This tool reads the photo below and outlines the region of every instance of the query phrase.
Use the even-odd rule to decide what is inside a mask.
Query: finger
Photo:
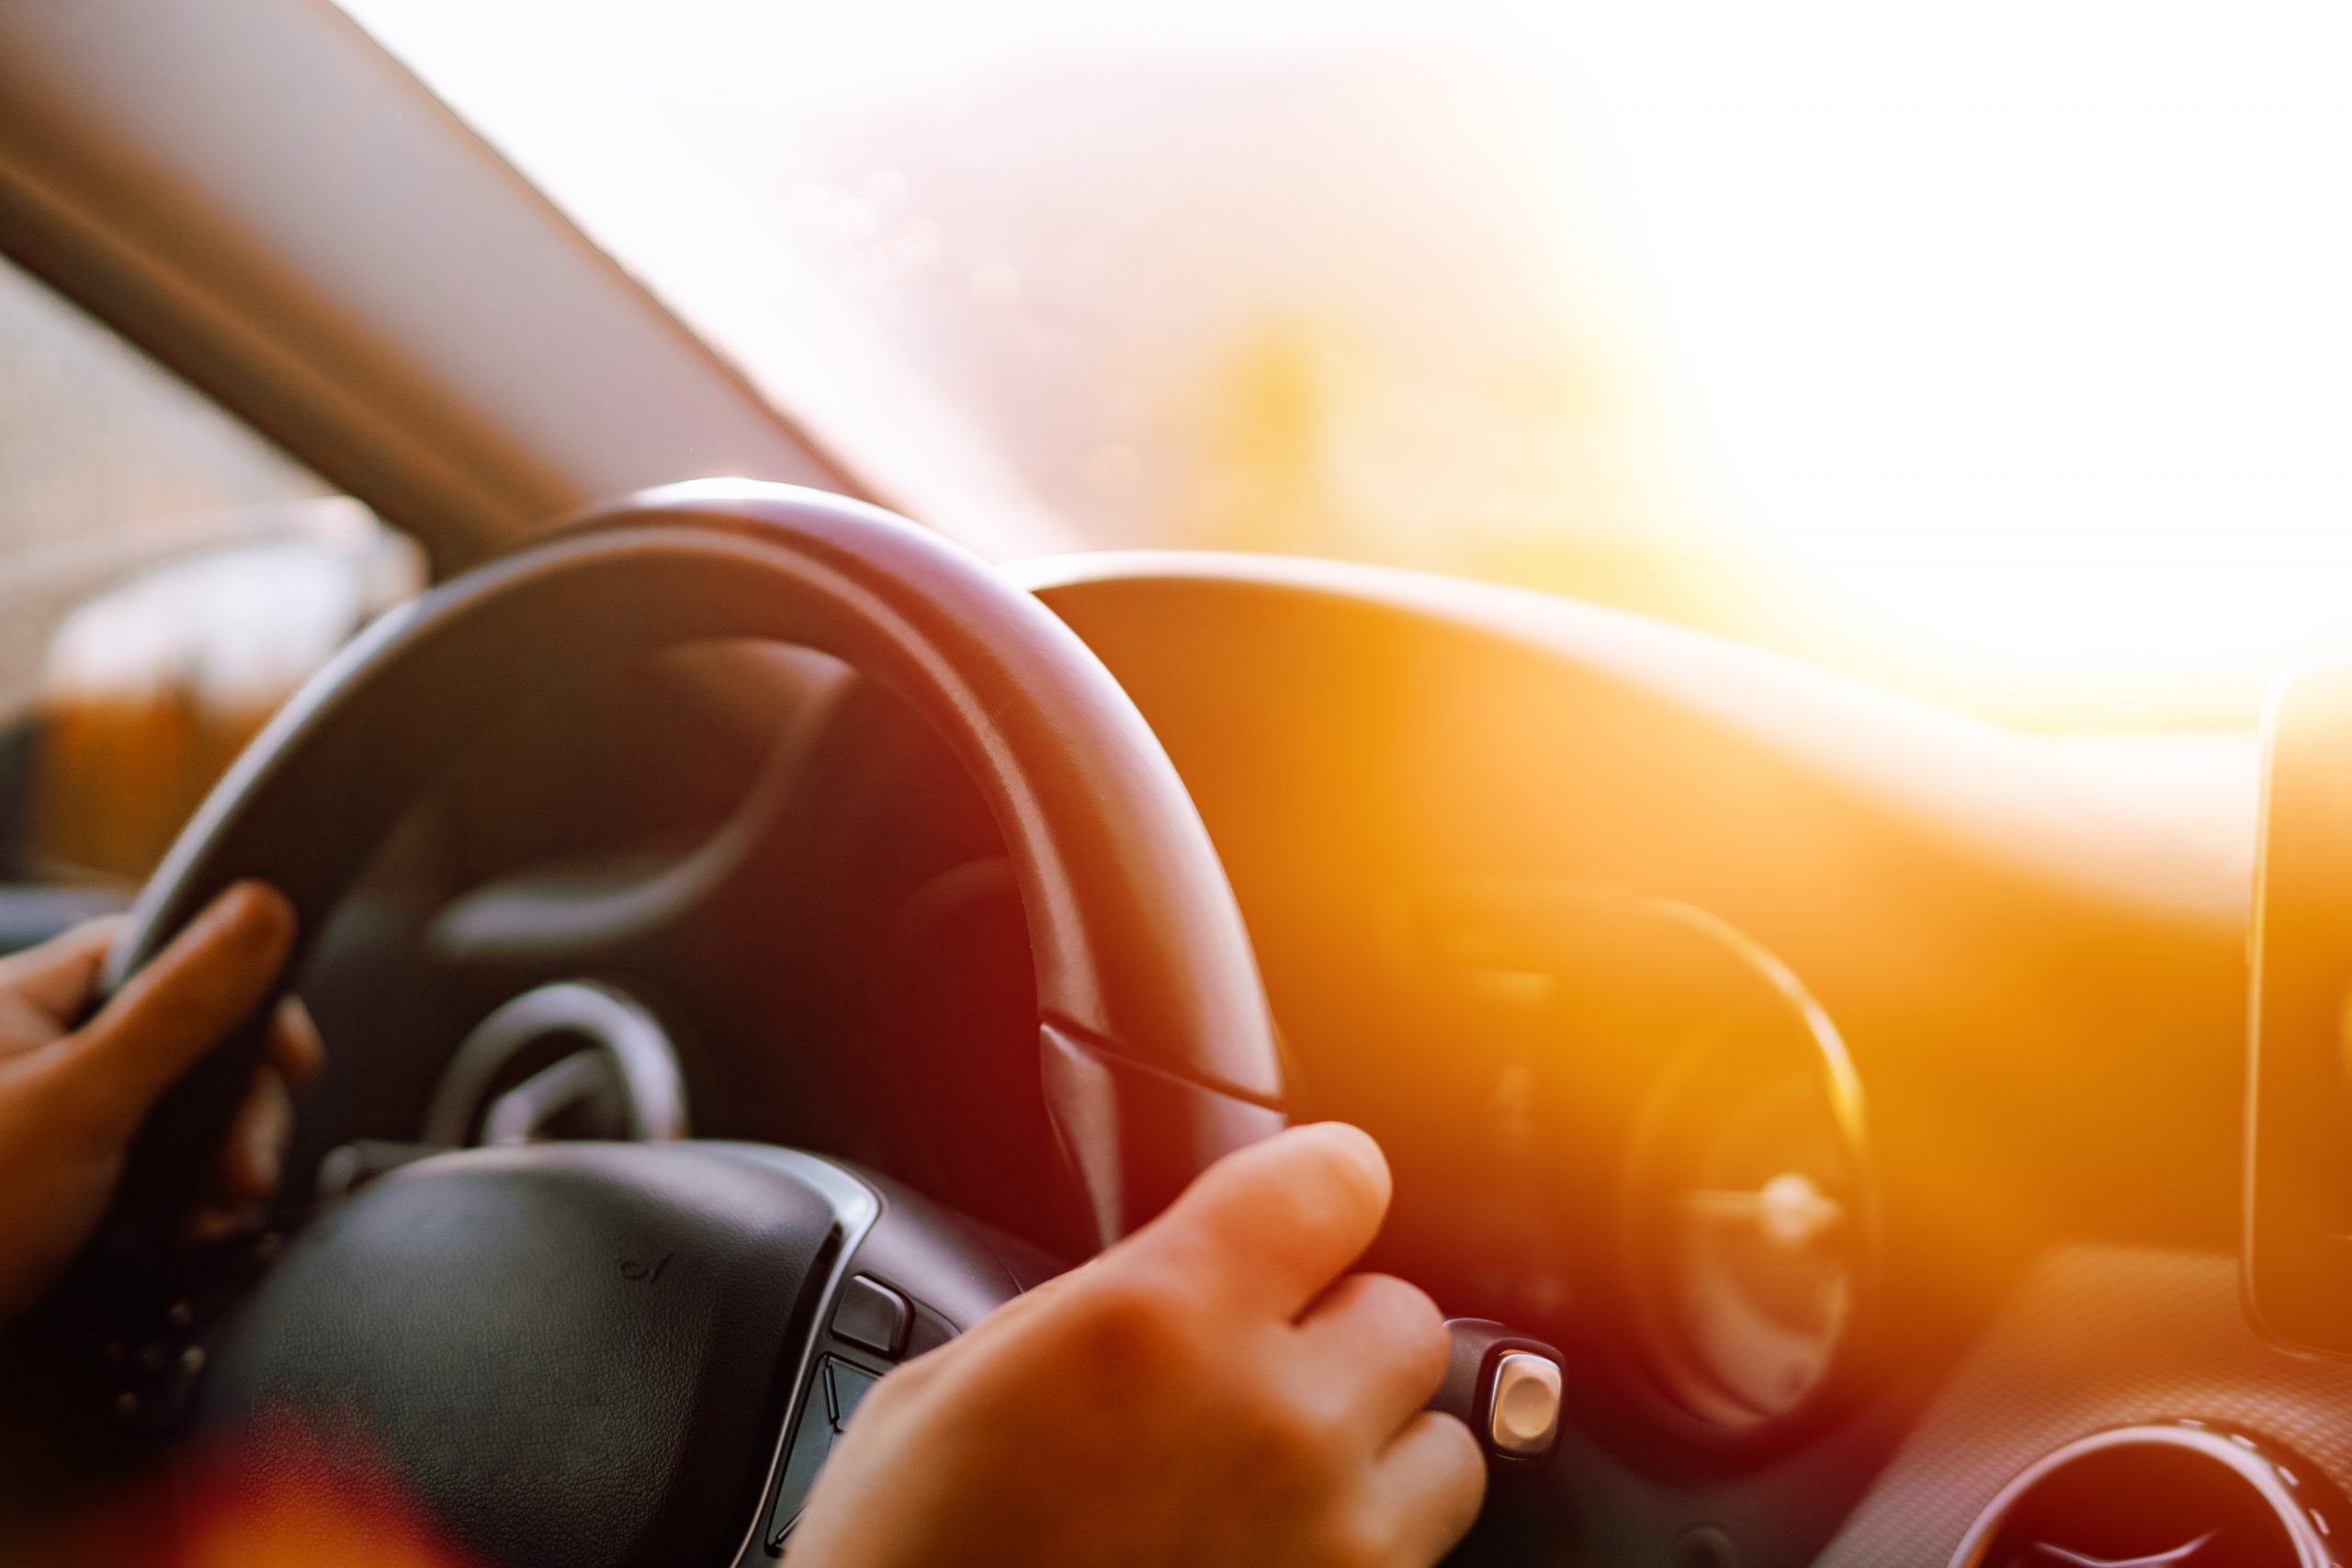
[[[29,1014],[0,1020],[0,1055],[44,1043],[73,1028],[92,998],[107,955],[122,924],[119,918],[109,917],[84,923],[32,949],[0,959],[0,998],[32,1010]]]
[[[266,1059],[288,1087],[300,1086],[315,1077],[325,1067],[325,1045],[315,1023],[300,998],[290,995],[282,998],[273,1018]]]
[[[1225,1157],[1194,1180],[1167,1212],[1112,1251],[1124,1267],[1168,1267],[1175,1275],[1222,1296],[1294,1318],[1361,1255],[1377,1232],[1390,1196],[1390,1180],[1385,1159],[1370,1135],[1340,1122],[1295,1128]]]
[[[1361,1433],[1373,1450],[1384,1445],[1426,1405],[1443,1380],[1451,1349],[1442,1314],[1426,1292],[1402,1280],[1381,1274],[1357,1274],[1343,1280],[1312,1308],[1299,1325],[1294,1365],[1317,1396],[1333,1404],[1342,1429]]]
[[[1485,1495],[1487,1472],[1476,1439],[1463,1422],[1446,1414],[1424,1411],[1413,1418],[1389,1444],[1369,1473],[1362,1504],[1373,1515],[1374,1535],[1387,1547],[1386,1560],[1404,1568],[1430,1568],[1459,1542],[1476,1520]]]
[[[219,1176],[223,1198],[255,1201],[274,1195],[280,1183],[285,1152],[293,1126],[292,1102],[284,1078],[275,1069],[266,1066],[257,1073],[233,1120],[222,1147]]]
[[[294,914],[284,896],[258,882],[234,885],[213,902],[68,1043],[68,1055],[58,1066],[94,1112],[135,1122],[164,1088],[249,1018],[268,991],[294,940]]]

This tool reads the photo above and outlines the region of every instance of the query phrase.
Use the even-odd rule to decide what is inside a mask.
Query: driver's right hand
[[[1438,1310],[1422,1292],[1391,1276],[1345,1273],[1373,1239],[1390,1200],[1390,1177],[1377,1145],[1357,1129],[1331,1122],[1295,1129],[1229,1156],[1203,1175],[1164,1214],[1085,1267],[1008,1305],[961,1338],[909,1364],[878,1385],[835,1450],[790,1541],[798,1568],[938,1568],[944,1564],[1044,1568],[1429,1568],[1469,1529],[1483,1498],[1484,1465],[1474,1438],[1458,1420],[1423,1410],[1444,1373],[1449,1342]]]

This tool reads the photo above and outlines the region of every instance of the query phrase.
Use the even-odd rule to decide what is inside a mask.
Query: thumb
[[[80,1102],[102,1117],[127,1126],[142,1117],[158,1095],[192,1064],[256,1014],[291,949],[296,925],[292,906],[280,892],[258,881],[236,883],[214,900],[84,1027],[60,1043],[51,1069]]]
[[[1107,1253],[1103,1262],[1150,1258],[1201,1283],[1224,1299],[1295,1318],[1372,1244],[1388,1208],[1392,1179],[1383,1153],[1369,1134],[1341,1122],[1298,1125],[1227,1156],[1196,1179],[1166,1212]]]

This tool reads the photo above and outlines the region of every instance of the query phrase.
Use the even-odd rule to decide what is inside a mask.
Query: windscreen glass
[[[2250,725],[2274,671],[2352,633],[2352,97],[2341,85],[2352,17],[2325,3],[2167,8],[2109,0],[2002,0],[1966,8],[1803,4],[1023,0],[776,6],[735,0],[345,0],[361,22],[882,496],[1000,554],[1137,545],[1281,550],[1408,565],[1557,590],[1688,621],[2003,718],[2038,726]]]

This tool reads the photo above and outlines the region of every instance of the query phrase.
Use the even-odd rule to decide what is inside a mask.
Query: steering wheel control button
[[[770,1552],[781,1552],[839,1433],[845,1431],[862,1401],[881,1380],[880,1374],[830,1355],[824,1359],[793,1433],[763,1540]],[[884,1287],[872,1285],[895,1300],[901,1300]],[[851,1283],[874,1283],[861,1279]],[[841,1332],[837,1314],[835,1332]]]
[[[2079,1439],[2042,1458],[2003,1489],[1981,1516],[1952,1560],[1951,1568],[2007,1568],[2013,1564],[2078,1564],[2111,1568],[2338,1568],[2342,1506],[2315,1468],[2277,1453],[2251,1436],[2199,1422],[2183,1421],[2109,1430]]]
[[[830,1356],[822,1361],[817,1386],[812,1388],[793,1435],[764,1539],[771,1552],[781,1552],[838,1435],[846,1429],[863,1398],[880,1382],[880,1375]]]
[[[766,1540],[771,1551],[780,1550],[799,1515],[832,1446],[836,1430],[820,1394],[812,1391],[796,1427],[770,1518]]]
[[[1562,1405],[1562,1376],[1558,1365],[1546,1358],[1528,1351],[1510,1351],[1497,1360],[1487,1423],[1487,1442],[1498,1453],[1520,1459],[1537,1458],[1549,1451],[1557,1437]]]
[[[844,1432],[859,1404],[880,1380],[876,1374],[838,1359],[828,1359],[825,1370],[826,1393],[832,1426],[835,1432]]]
[[[831,1330],[841,1339],[887,1357],[895,1357],[904,1342],[912,1310],[906,1297],[862,1274],[846,1282],[832,1319]]]

